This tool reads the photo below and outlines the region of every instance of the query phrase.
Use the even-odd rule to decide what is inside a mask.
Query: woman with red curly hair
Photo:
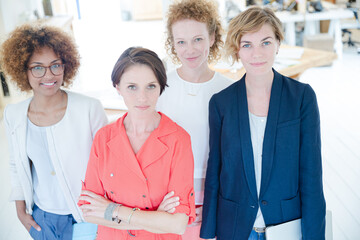
[[[175,70],[168,73],[168,87],[164,93],[160,98],[157,106],[159,111],[163,112],[185,129],[191,136],[195,167],[194,172],[194,183],[197,218],[192,226],[188,227],[182,239],[199,239],[203,198],[203,190],[208,155],[209,151],[208,144],[209,138],[208,115],[208,104],[212,95],[220,91],[233,83],[233,81],[210,69],[208,64],[215,61],[220,58],[220,49],[223,44],[221,37],[222,28],[216,5],[210,0],[185,0],[176,2],[170,5],[168,12],[166,48],[175,63],[181,64],[181,66]]]
[[[107,119],[101,103],[97,100],[62,89],[62,86],[70,85],[79,68],[79,55],[73,40],[60,29],[52,27],[34,24],[20,26],[14,30],[6,41],[2,44],[0,53],[2,69],[21,91],[34,93],[32,97],[20,103],[7,105],[4,112],[4,119],[10,150],[10,167],[12,190],[10,199],[16,203],[17,216],[27,230],[34,239],[73,239],[73,223],[84,221],[81,210],[77,207],[77,202],[81,189],[81,181],[85,176],[86,168],[93,138],[98,129],[107,124]],[[80,226],[91,226],[86,223]]]

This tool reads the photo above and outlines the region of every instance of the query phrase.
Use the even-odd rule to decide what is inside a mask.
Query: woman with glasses
[[[12,191],[10,199],[15,201],[18,218],[34,239],[73,239],[73,224],[83,222],[82,211],[77,207],[77,202],[81,189],[81,182],[84,178],[93,138],[98,129],[107,124],[107,119],[100,101],[62,89],[62,86],[69,86],[76,74],[80,65],[78,52],[72,39],[58,28],[36,25],[24,25],[16,28],[2,45],[0,54],[2,70],[6,73],[22,92],[30,92],[34,96],[20,103],[7,105],[4,112],[4,121],[10,149],[10,164]],[[96,235],[96,226],[88,224],[78,224],[80,228],[85,228],[84,232],[74,232],[74,237],[79,233],[87,235],[92,233]],[[93,237],[81,239],[95,239]]]

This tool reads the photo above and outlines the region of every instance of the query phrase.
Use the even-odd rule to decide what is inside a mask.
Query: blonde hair
[[[244,34],[255,32],[259,30],[264,24],[269,24],[272,28],[274,32],[276,39],[280,42],[284,39],[281,22],[276,16],[274,12],[270,8],[264,7],[255,6],[249,8],[234,18],[230,22],[226,39],[225,44],[225,55],[229,60],[231,57],[231,62],[233,63],[238,60],[238,52],[240,48],[240,41]]]
[[[172,25],[176,22],[180,20],[189,19],[204,23],[206,24],[210,37],[213,33],[215,38],[214,44],[210,48],[208,59],[208,62],[211,62],[220,58],[220,49],[224,44],[221,38],[221,35],[223,30],[221,24],[220,18],[218,13],[216,5],[212,1],[208,0],[184,0],[180,1],[175,1],[169,8],[167,16],[167,38],[165,44],[166,49],[168,53],[171,57],[174,63],[180,63],[180,61],[176,54],[174,46],[174,42],[172,30]]]

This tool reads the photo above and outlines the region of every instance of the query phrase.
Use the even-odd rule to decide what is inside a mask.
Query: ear
[[[119,95],[122,96],[121,93],[120,89],[119,84],[116,84],[116,87],[115,87]]]

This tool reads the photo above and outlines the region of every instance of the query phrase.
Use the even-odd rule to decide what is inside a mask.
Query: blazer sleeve
[[[19,146],[15,146],[13,145],[15,141],[13,141],[14,135],[13,129],[11,127],[11,122],[10,117],[11,113],[8,112],[12,111],[9,109],[14,105],[9,105],[5,108],[4,113],[4,121],[6,133],[8,141],[9,155],[9,166],[10,170],[11,186],[12,188],[10,196],[10,201],[21,200],[25,200],[24,192],[23,191],[17,169],[16,165],[15,154],[15,149],[19,148]]]
[[[92,145],[89,159],[88,163],[84,182],[82,182],[82,190],[88,190],[93,192],[99,195],[104,196],[105,193],[103,185],[101,180],[100,173],[100,161],[101,159],[99,149],[102,149],[100,148],[101,138],[99,133],[97,134],[96,135]],[[79,201],[78,204],[80,206],[84,204],[88,204],[88,202],[84,201]]]
[[[300,143],[300,192],[301,200],[302,222],[302,234],[304,240],[316,239],[317,240],[325,239],[325,220],[326,206],[323,192],[322,171],[321,146],[320,123],[320,117],[315,93],[309,85],[306,85],[301,108]]]
[[[190,224],[194,221],[196,217],[195,208],[195,198],[193,186],[194,167],[194,163],[191,145],[190,137],[184,130],[184,134],[179,138],[175,147],[172,161],[171,174],[169,183],[168,188],[168,192],[173,191],[175,192],[175,196],[180,196],[180,205],[176,207],[175,213],[185,213],[189,218],[188,224]]]
[[[222,123],[220,115],[218,106],[216,105],[216,101],[213,95],[209,103],[209,124],[210,130],[209,145],[210,149],[208,162],[206,174],[204,196],[203,214],[200,235],[201,238],[208,239],[214,238],[216,235],[216,229],[218,197],[219,185],[219,180],[221,165],[221,133]]]

